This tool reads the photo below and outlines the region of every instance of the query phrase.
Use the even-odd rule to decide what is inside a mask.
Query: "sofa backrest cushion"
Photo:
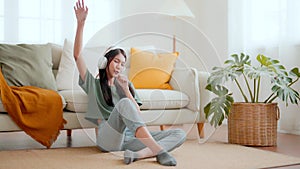
[[[173,70],[178,56],[178,52],[172,53],[154,53],[149,51],[145,51],[135,48],[131,48],[129,79],[133,83],[136,88],[141,89],[172,89],[169,83],[171,76]]]
[[[52,65],[52,70],[55,77],[56,77],[57,72],[59,67],[60,62],[62,53],[62,46],[54,43],[48,43],[51,47],[52,61],[53,67]]]
[[[2,72],[9,86],[34,86],[47,89],[57,90],[55,79],[52,70],[53,62],[52,64],[51,50],[51,46],[48,44],[0,44],[0,61]]]
[[[60,62],[58,69],[56,78],[56,82],[58,90],[64,90],[73,89],[73,84],[75,84],[79,81],[77,79],[78,73],[75,80],[75,70],[77,70],[77,68],[74,57],[73,56],[73,43],[67,39],[64,40],[64,45],[63,45],[61,57]],[[76,83],[72,81],[77,80]]]

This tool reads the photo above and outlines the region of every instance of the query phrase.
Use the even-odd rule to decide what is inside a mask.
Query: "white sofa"
[[[170,83],[174,90],[146,89],[137,89],[137,92],[143,102],[141,109],[143,117],[147,125],[154,125],[158,126],[186,124],[197,124],[200,137],[203,137],[203,129],[205,121],[205,117],[202,109],[207,102],[204,86],[209,73],[203,72],[199,72],[193,68],[175,68],[171,77]],[[75,88],[73,89],[61,90],[57,91],[64,97],[64,112],[63,116],[67,123],[64,127],[68,132],[67,133],[70,137],[72,129],[93,128],[97,126],[84,119],[84,113],[86,109],[88,100],[86,95],[80,88]],[[21,130],[10,118],[3,107],[2,102],[0,102],[0,132],[20,131]],[[62,45],[51,44],[52,52],[53,71],[55,78],[58,71],[63,49]],[[73,81],[72,76],[68,80]],[[128,66],[127,70],[129,70]]]

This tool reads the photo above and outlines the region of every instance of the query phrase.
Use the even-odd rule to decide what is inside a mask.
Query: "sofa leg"
[[[204,138],[204,123],[197,123],[198,131],[198,135],[199,133],[200,138]]]
[[[71,137],[72,133],[72,129],[67,129],[67,136],[70,137]]]
[[[161,131],[165,130],[165,126],[164,125],[160,125],[160,129]]]

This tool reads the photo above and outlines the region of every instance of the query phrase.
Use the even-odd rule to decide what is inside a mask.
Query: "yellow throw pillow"
[[[129,76],[129,80],[134,84],[135,88],[150,89],[172,89],[169,83],[170,77],[171,79],[171,74],[174,68],[175,63],[178,56],[178,52],[174,53],[161,53],[157,54],[147,51],[143,51],[136,48],[131,48],[130,67]]]

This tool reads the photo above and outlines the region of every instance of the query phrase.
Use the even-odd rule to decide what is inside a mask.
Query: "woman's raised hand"
[[[87,69],[85,64],[83,58],[81,57],[82,47],[83,31],[86,18],[88,13],[88,9],[84,4],[84,0],[78,0],[76,3],[75,7],[74,5],[74,10],[76,15],[77,23],[77,27],[74,44],[73,50],[73,54],[76,62],[77,68],[78,68],[81,79],[85,79],[85,77]]]
[[[79,0],[76,2],[76,6],[74,6],[74,10],[76,15],[77,21],[77,22],[82,23],[84,23],[86,19],[88,12],[88,7],[84,5],[84,0]]]

